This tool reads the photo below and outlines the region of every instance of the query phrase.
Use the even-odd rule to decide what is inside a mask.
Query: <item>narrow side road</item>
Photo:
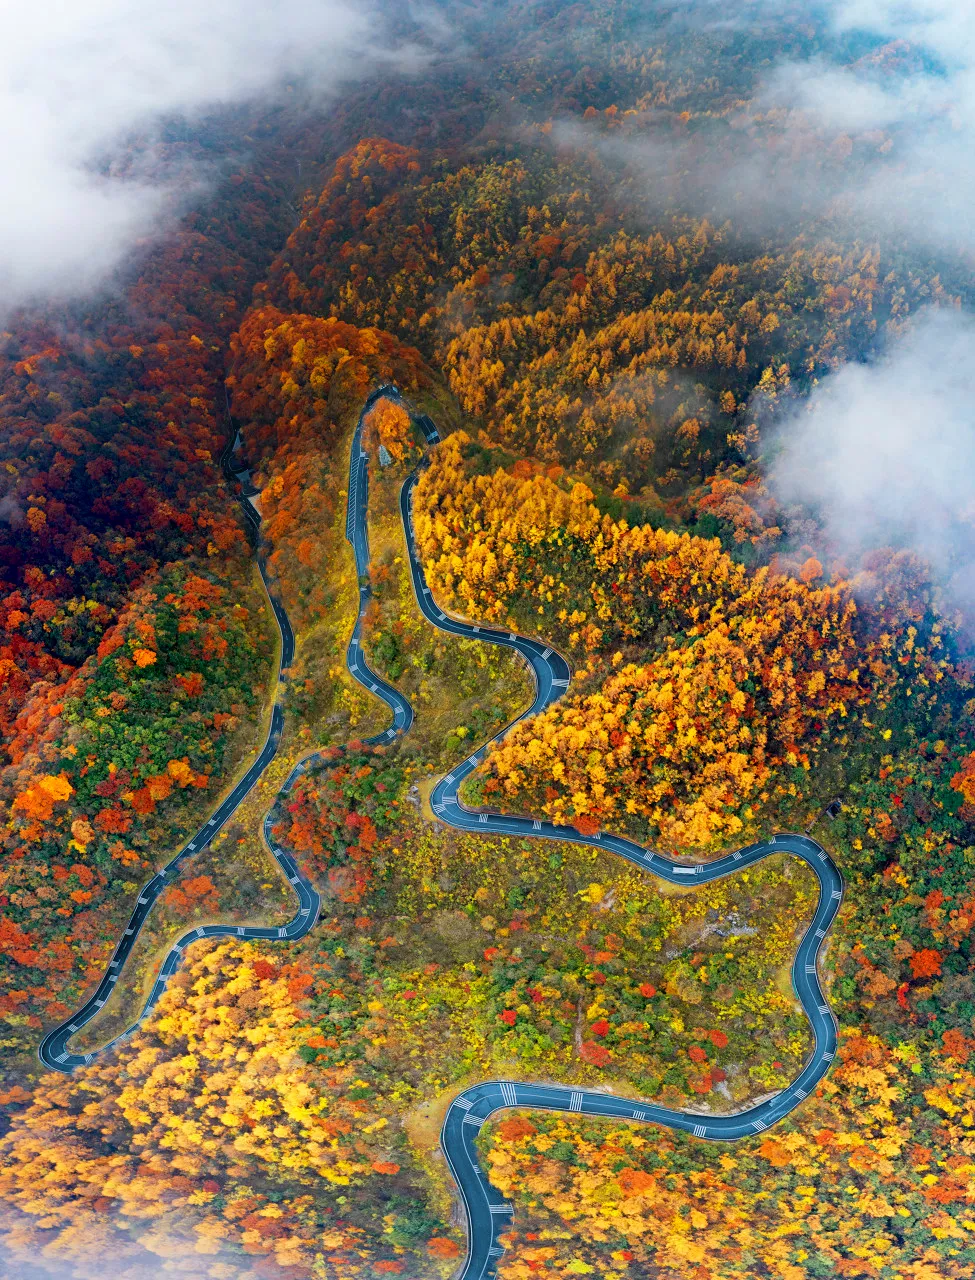
[[[95,1053],[75,1054],[68,1049],[69,1039],[98,1013],[108,1000],[142,928],[155,903],[185,861],[207,846],[221,830],[263,775],[277,753],[284,722],[283,710],[278,696],[273,707],[268,736],[257,758],[204,824],[167,864],[142,888],[134,910],[95,992],[80,1009],[44,1037],[37,1052],[46,1067],[67,1073],[87,1063],[135,1031],[153,1009],[180,963],[186,946],[200,938],[236,937],[271,939],[300,939],[316,923],[321,905],[319,894],[301,873],[293,857],[273,841],[270,814],[265,820],[265,836],[275,858],[298,897],[298,910],[288,925],[277,927],[256,927],[216,924],[201,926],[182,935],[169,951],[137,1021]],[[260,540],[260,518],[246,494],[240,500],[244,518],[256,540],[258,564],[267,597],[280,632],[281,645],[277,680],[279,696],[295,654],[295,638],[287,613],[268,579],[263,545]],[[247,475],[247,471],[235,466],[234,455],[241,443],[236,431],[221,455],[221,465],[228,482]],[[288,775],[280,794],[287,794],[299,776],[316,761],[308,757]]]

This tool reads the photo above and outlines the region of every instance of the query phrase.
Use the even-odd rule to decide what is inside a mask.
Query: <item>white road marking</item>
[[[368,543],[361,526],[368,497],[368,455],[361,443],[361,420],[355,440],[351,465],[347,530],[355,552],[357,566],[368,565]],[[205,828],[182,851],[188,854],[204,846],[214,833],[210,831],[235,810],[244,796],[248,794],[275,753],[280,735],[279,727],[273,729],[257,762],[255,775],[249,782],[244,779],[208,821]],[[431,602],[426,616],[440,620],[445,630],[481,634],[482,626],[455,624],[436,605],[432,592],[415,557],[415,542],[408,546],[411,575],[418,596]],[[389,695],[369,670],[361,656],[362,646],[359,634],[354,634],[349,645],[348,660],[350,668],[372,692],[387,700]],[[171,951],[167,967],[153,989],[153,1001],[165,990],[168,977],[175,971],[181,951],[182,939]],[[285,642],[285,655],[288,651],[290,624],[282,606],[268,587],[271,605]],[[303,883],[295,866],[273,842],[272,847],[291,884],[299,886]],[[443,780],[451,787],[487,754],[483,747],[463,766]],[[413,515],[414,497],[412,485],[407,485],[405,495],[405,523],[408,535],[415,538]],[[139,905],[147,905],[166,882],[165,875],[157,875],[138,899]],[[497,643],[519,645],[520,638],[515,632],[501,632],[485,627],[486,637]],[[454,1103],[464,1114],[464,1122],[480,1129],[484,1121],[468,1114],[473,1105],[468,1098],[458,1098]],[[498,1083],[505,1106],[519,1105],[516,1085],[508,1081]],[[775,1114],[784,1106],[807,1097],[808,1091],[795,1087],[781,1095]],[[297,919],[311,915],[311,907],[303,907],[289,926],[277,928],[277,937],[284,938],[297,928]],[[706,866],[684,867],[668,865],[668,872],[679,875],[695,875],[708,870]],[[582,1113],[585,1094],[580,1091],[571,1091],[568,1111]],[[410,718],[409,709],[394,705],[394,725],[407,724]],[[654,852],[642,850],[634,854],[624,848],[623,853],[634,861],[638,857],[647,864],[653,864]],[[821,863],[829,864],[828,854],[812,841],[801,841],[806,848],[811,848]],[[568,678],[551,679],[552,700],[571,683]],[[286,794],[294,781],[312,762],[306,761],[298,765],[282,789]],[[457,803],[456,790],[434,806],[434,813],[445,813],[445,806]],[[742,861],[743,856],[758,854],[760,845],[745,851],[737,850],[730,856],[734,862]],[[514,1212],[510,1204],[488,1205],[494,1216]],[[537,642],[527,642],[529,656],[538,672]],[[429,428],[420,423],[432,443],[440,438],[432,422]],[[368,586],[360,586],[360,604],[363,609],[370,595]],[[692,1131],[699,1138],[707,1135],[706,1124],[693,1124]],[[245,512],[255,527],[261,527],[257,515],[245,506]],[[371,741],[394,738],[397,730],[389,729]],[[768,1122],[754,1121],[750,1124],[757,1133],[769,1127]],[[646,1121],[650,1114],[644,1110],[635,1110],[633,1119]],[[499,815],[478,814],[480,824],[487,824]],[[500,1257],[505,1251],[496,1245],[489,1250],[489,1257]],[[258,556],[258,568],[267,587],[268,581],[264,564]],[[237,927],[238,936],[264,932]],[[547,646],[540,654],[546,662],[555,651]],[[60,1063],[73,1061],[66,1051],[54,1060]],[[540,831],[544,825],[540,819],[532,819],[532,830]],[[805,973],[816,975],[816,964],[805,963]],[[823,1063],[834,1060],[835,1050],[822,1054]],[[833,902],[841,899],[843,891],[834,889],[831,894]],[[766,848],[777,847],[777,836],[771,836]],[[116,970],[123,961],[117,956],[109,965]],[[131,924],[123,935],[130,937],[138,928]],[[821,940],[826,936],[826,929],[818,928],[815,936]],[[384,388],[383,393],[399,400],[392,388]],[[818,1005],[820,1014],[830,1013],[829,1005]],[[200,926],[195,932],[198,937],[206,937],[206,931]],[[233,447],[238,448],[242,442],[237,431]],[[100,1009],[108,998],[101,998],[93,1006]],[[82,1061],[91,1062],[97,1054],[86,1054]],[[597,843],[605,833],[598,833],[590,839]],[[108,981],[114,984],[119,974],[111,973]],[[71,1024],[69,1030],[75,1033],[80,1024]],[[142,1016],[130,1031],[143,1024]],[[280,681],[287,679],[282,671],[279,676]],[[465,1148],[465,1155],[470,1159],[470,1151]]]

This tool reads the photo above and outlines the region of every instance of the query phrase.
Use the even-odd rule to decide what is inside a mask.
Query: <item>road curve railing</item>
[[[588,1089],[513,1080],[482,1081],[452,1100],[441,1130],[441,1147],[459,1189],[468,1223],[468,1253],[459,1280],[485,1280],[495,1272],[513,1209],[492,1185],[478,1163],[475,1138],[493,1113],[516,1106],[658,1124],[707,1140],[733,1141],[762,1132],[794,1110],[826,1075],[837,1049],[837,1025],[819,979],[819,958],[843,897],[843,878],[824,848],[806,834],[781,833],[708,862],[680,862],[611,832],[584,835],[571,825],[468,808],[459,800],[459,788],[512,726],[507,726],[438,781],[431,794],[431,809],[442,823],[469,832],[573,842],[608,850],[671,884],[697,886],[731,875],[776,854],[788,854],[808,864],[818,881],[818,898],[813,918],[799,943],[792,969],[793,988],[813,1030],[814,1048],[802,1071],[788,1087],[755,1105],[733,1113],[676,1110]],[[83,1055],[68,1052],[67,1040],[104,1006],[151,907],[183,862],[211,842],[261,776],[277,752],[283,725],[283,709],[276,699],[265,748],[207,822],[143,890],[101,983],[84,1007],[45,1037],[38,1052],[46,1066],[65,1072],[85,1064],[138,1028],[158,1001],[189,943],[206,936],[297,940],[309,931],[319,916],[320,897],[289,854],[271,836],[274,807],[265,819],[265,835],[273,854],[298,895],[299,910],[289,925],[267,928],[214,924],[187,931],[170,950],[138,1021],[102,1049]],[[386,745],[410,730],[414,714],[408,699],[369,668],[363,648],[363,621],[371,597],[368,533],[368,456],[364,443],[364,421],[376,401],[384,397],[406,406],[397,388],[385,383],[370,394],[361,411],[351,444],[346,535],[353,550],[359,582],[359,610],[347,651],[347,667],[359,683],[390,707],[393,719],[389,728],[365,740],[367,745]],[[513,649],[528,663],[534,678],[535,698],[515,723],[537,714],[568,692],[571,672],[566,661],[551,645],[505,630],[462,621],[440,610],[427,583],[415,542],[412,507],[419,467],[408,476],[401,489],[400,507],[414,593],[422,615],[440,631]],[[236,431],[220,459],[228,479],[241,481],[243,514],[254,536],[262,579],[281,634],[280,685],[294,657],[294,636],[286,613],[268,577],[260,534],[260,518],[249,497],[249,473],[233,462],[241,440]],[[287,794],[301,775],[320,761],[318,754],[305,757],[289,774],[277,798]],[[431,418],[409,411],[430,445],[441,439]]]

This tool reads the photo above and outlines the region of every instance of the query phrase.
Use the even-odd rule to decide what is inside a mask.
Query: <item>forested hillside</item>
[[[975,980],[975,616],[947,561],[906,539],[841,540],[825,506],[784,491],[776,471],[815,396],[839,369],[877,361],[929,314],[962,316],[975,300],[970,259],[849,218],[842,193],[905,143],[897,128],[837,126],[758,92],[769,66],[807,59],[867,69],[883,88],[926,69],[921,51],[834,28],[796,3],[759,25],[690,21],[680,5],[512,3],[468,20],[464,44],[319,104],[221,117],[231,159],[170,236],[144,252],[120,290],[66,312],[19,312],[0,335],[0,1044],[0,1258],[27,1280],[178,1275],[193,1280],[340,1280],[452,1276],[466,1245],[437,1133],[451,1097],[479,1079],[557,1080],[712,1113],[733,1111],[788,1086],[812,1049],[788,970],[816,898],[812,874],[785,855],[701,889],[672,888],[592,847],[451,832],[429,808],[433,782],[527,706],[530,681],[513,655],[433,631],[416,610],[398,507],[400,484],[419,462],[413,528],[431,590],[444,611],[537,637],[565,654],[574,678],[563,699],[514,728],[465,786],[464,803],[618,832],[677,857],[709,857],[783,830],[802,831],[838,796],[841,815],[814,828],[847,883],[822,975],[842,1033],[836,1066],[812,1096],[774,1130],[725,1148],[644,1126],[513,1110],[479,1139],[485,1168],[516,1209],[500,1280],[587,1275],[654,1280],[789,1280],[836,1275],[925,1280],[975,1275]],[[142,887],[207,816],[262,742],[276,690],[276,630],[236,498],[217,461],[238,427],[271,578],[296,628],[297,654],[280,687],[285,723],[280,755],[228,828],[167,892],[159,925],[85,1041],[89,1052],[135,1018],[169,944],[189,924],[288,919],[290,894],[260,835],[263,816],[323,897],[322,918],[302,941],[195,941],[159,1006],[131,1037],[68,1077],[41,1071],[36,1045],[93,990]],[[405,412],[386,401],[367,419],[372,563],[363,647],[374,669],[412,700],[416,727],[388,747],[363,744],[389,720],[345,669],[361,584],[345,537],[351,434],[366,396],[389,381],[444,439],[425,451]],[[941,543],[972,534],[970,505],[938,509]],[[324,757],[281,797],[287,770],[314,749]],[[723,162],[740,145],[763,199]],[[805,185],[786,202],[782,182],[799,156]]]

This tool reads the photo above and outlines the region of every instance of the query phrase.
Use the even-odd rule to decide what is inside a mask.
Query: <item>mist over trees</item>
[[[642,1127],[513,1112],[484,1132],[481,1158],[516,1210],[501,1280],[580,1276],[784,1280],[833,1275],[962,1280],[973,1266],[975,826],[971,183],[975,31],[968,13],[939,0],[775,4],[514,1],[496,6],[171,6],[159,14],[98,0],[45,25],[17,16],[0,59],[7,75],[6,193],[0,226],[0,845],[0,1246],[5,1266],[33,1277],[222,1280],[423,1280],[452,1274],[465,1248],[436,1134],[449,1098],[478,1078],[554,1079],[717,1113],[787,1087],[811,1049],[787,972],[815,898],[812,877],[785,857],[698,891],[676,894],[595,849],[449,833],[427,807],[432,782],[527,706],[528,678],[508,654],[434,632],[417,613],[405,559],[398,486],[424,453],[409,416],[386,400],[368,417],[371,569],[362,646],[375,670],[410,696],[417,723],[393,748],[363,747],[386,715],[344,667],[361,588],[345,536],[351,432],[369,391],[390,380],[441,430],[415,491],[414,532],[440,607],[556,644],[571,663],[572,687],[543,716],[520,723],[466,784],[465,802],[625,832],[677,855],[703,856],[807,824],[839,795],[838,820],[815,828],[847,881],[822,976],[842,1031],[835,1069],[782,1125],[725,1150]],[[79,1037],[90,1052],[139,1007],[172,935],[205,921],[266,921],[291,901],[261,838],[263,818],[323,895],[323,918],[302,942],[195,942],[158,1009],[136,1034],[68,1079],[41,1072],[36,1044],[95,987],[143,884],[207,817],[255,750],[275,696],[286,712],[281,754],[218,841],[160,899],[157,924],[102,1016]],[[277,688],[274,626],[220,451],[238,427],[272,577],[297,631],[296,660]],[[313,749],[323,758],[285,797],[277,794],[291,765]]]

